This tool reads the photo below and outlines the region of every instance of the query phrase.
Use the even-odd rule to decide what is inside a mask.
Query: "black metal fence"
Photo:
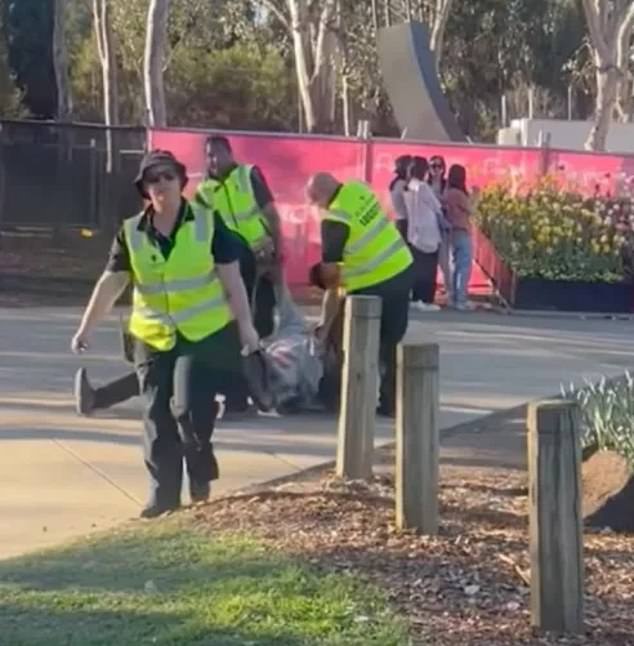
[[[118,221],[135,213],[142,206],[139,197],[131,183],[145,148],[146,136],[144,128],[122,127],[108,129],[104,126],[64,124],[28,121],[0,121],[0,228],[4,230],[27,227],[38,227],[56,230],[80,227],[111,231]],[[107,172],[108,130],[111,134],[113,167],[112,173]]]
[[[109,129],[96,125],[72,125],[37,122],[0,121],[0,306],[36,304],[84,304],[94,282],[103,270],[114,233],[123,219],[142,209],[142,202],[132,182],[146,145],[145,129],[124,127]],[[107,165],[109,144],[113,171],[108,173]]]

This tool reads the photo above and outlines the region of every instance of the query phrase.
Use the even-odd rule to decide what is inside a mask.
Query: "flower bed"
[[[634,204],[631,198],[613,199],[603,197],[585,198],[577,193],[558,190],[552,183],[545,181],[525,195],[513,195],[507,188],[498,186],[484,192],[478,211],[477,222],[481,230],[491,241],[502,258],[519,278],[545,279],[551,281],[576,281],[588,283],[618,283],[632,278],[631,250],[634,246]]]

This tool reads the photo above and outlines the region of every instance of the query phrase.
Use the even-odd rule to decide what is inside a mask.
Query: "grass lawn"
[[[207,536],[176,518],[149,524],[142,524],[66,547],[0,563],[0,644],[8,646],[96,646],[134,646],[142,644],[228,645],[363,645],[400,646],[408,643],[405,625],[391,613],[382,594],[364,582],[347,575],[326,574],[264,547],[255,540],[233,535]]]

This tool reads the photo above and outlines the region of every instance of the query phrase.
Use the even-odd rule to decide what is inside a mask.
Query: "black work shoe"
[[[204,503],[208,501],[210,496],[210,485],[207,481],[206,483],[198,484],[190,483],[190,495],[192,504],[197,504]]]
[[[166,505],[153,504],[147,506],[141,511],[140,516],[142,518],[149,519],[156,518],[164,514],[177,510],[180,506],[180,504]]]
[[[75,375],[74,391],[76,411],[78,415],[88,415],[93,411],[95,396],[94,391],[88,379],[85,368],[80,368]]]

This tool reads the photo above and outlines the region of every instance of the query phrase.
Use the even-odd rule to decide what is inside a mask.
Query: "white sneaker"
[[[425,303],[420,301],[413,304],[413,307],[419,311],[424,313],[437,312],[441,310],[439,306],[433,303]]]
[[[461,311],[470,312],[475,310],[476,306],[471,302],[468,301],[464,303],[459,303],[455,305],[456,310]]]

